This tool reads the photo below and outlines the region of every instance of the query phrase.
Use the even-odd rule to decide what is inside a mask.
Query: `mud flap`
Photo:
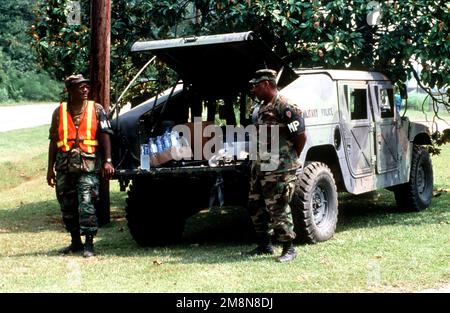
[[[209,212],[212,213],[216,213],[217,209],[214,205],[217,199],[219,206],[219,208],[222,208],[224,204],[224,180],[222,174],[218,172],[216,177],[216,181],[211,189],[209,203]]]

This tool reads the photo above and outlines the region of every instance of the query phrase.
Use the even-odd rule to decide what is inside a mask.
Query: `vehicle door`
[[[373,173],[373,131],[371,115],[369,114],[369,110],[368,99],[369,101],[368,85],[363,82],[339,82],[340,93],[340,108],[343,133],[344,134],[345,152],[348,166],[353,177],[367,176]]]
[[[372,83],[369,85],[371,110],[375,124],[374,134],[376,157],[376,170],[378,174],[384,173],[397,170],[398,164],[398,136],[395,118],[393,90],[389,84],[380,82],[381,83]]]

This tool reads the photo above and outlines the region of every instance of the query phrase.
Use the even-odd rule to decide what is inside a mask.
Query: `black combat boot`
[[[257,236],[257,240],[258,246],[254,249],[250,251],[241,253],[245,256],[252,257],[252,256],[263,255],[273,255],[274,253],[273,247],[272,245],[270,236],[267,234],[262,234],[264,235],[259,235]]]
[[[292,241],[288,241],[288,242],[283,243],[283,248],[281,256],[280,255],[277,259],[278,262],[289,262],[295,259],[296,255],[296,252],[294,247]]]
[[[94,248],[93,241],[94,235],[86,235],[86,237],[84,247],[84,251],[83,256],[86,257],[91,257],[95,256],[94,252]]]
[[[71,236],[71,243],[69,246],[62,249],[59,252],[64,255],[72,253],[80,252],[83,250],[83,246],[80,235],[79,230],[75,230],[77,231],[72,231],[70,232]]]

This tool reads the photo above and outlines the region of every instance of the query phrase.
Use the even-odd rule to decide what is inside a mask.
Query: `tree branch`
[[[409,65],[415,79],[416,79],[417,83],[421,89],[425,91],[428,95],[425,99],[422,104],[422,112],[426,115],[424,111],[424,106],[426,99],[430,98],[432,102],[434,115],[433,118],[433,123],[436,124],[435,120],[436,118],[445,122],[446,122],[444,119],[439,116],[439,105],[442,104],[446,109],[448,111],[450,110],[449,103],[444,100],[443,95],[443,94],[439,92],[439,93],[442,98],[440,99],[437,98],[429,87],[425,87],[422,83],[418,73],[417,72],[409,61]]]

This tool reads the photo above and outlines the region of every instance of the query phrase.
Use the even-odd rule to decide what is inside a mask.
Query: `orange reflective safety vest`
[[[85,153],[94,153],[98,144],[96,139],[97,125],[97,118],[95,106],[95,102],[89,100],[80,120],[80,124],[77,129],[74,124],[71,116],[67,109],[67,103],[63,101],[60,105],[59,112],[59,122],[58,131],[59,139],[56,146],[64,152],[69,152],[77,141],[79,146]]]

